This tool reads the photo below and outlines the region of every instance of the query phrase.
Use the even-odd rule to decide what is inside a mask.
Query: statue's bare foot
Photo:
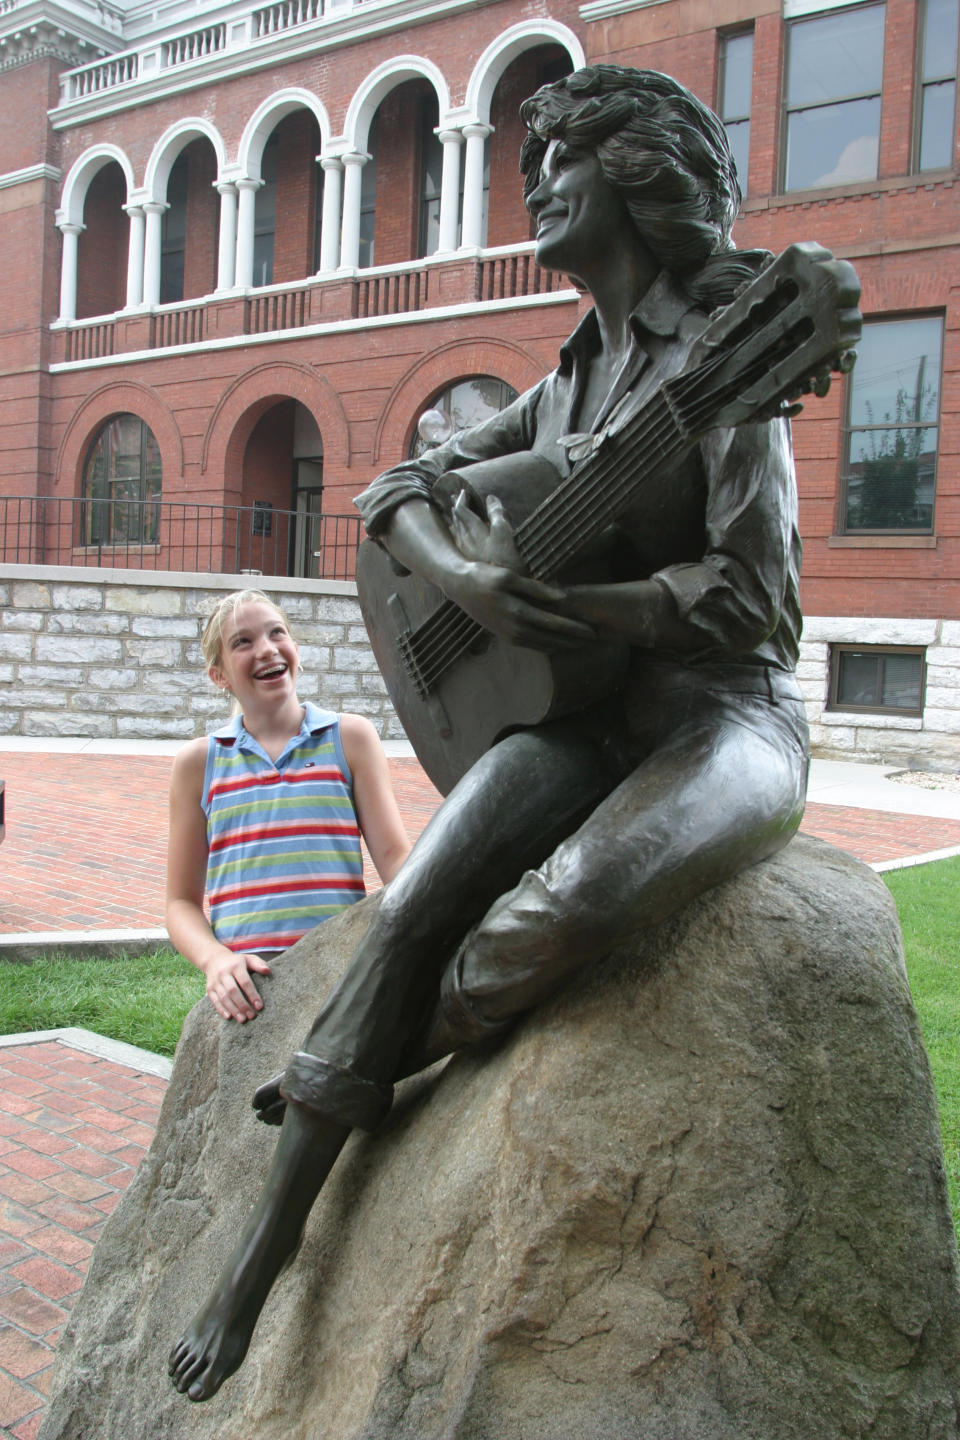
[[[221,1281],[210,1300],[198,1313],[169,1356],[168,1370],[176,1389],[193,1401],[203,1401],[211,1398],[227,1378],[237,1370],[245,1357],[260,1308],[243,1305],[232,1281]]]
[[[266,1124],[278,1126],[282,1124],[287,1103],[279,1093],[284,1071],[260,1085],[254,1093],[252,1104],[258,1119]]]

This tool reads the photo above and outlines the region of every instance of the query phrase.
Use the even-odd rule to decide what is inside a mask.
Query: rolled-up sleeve
[[[666,566],[651,577],[671,594],[687,640],[684,650],[700,659],[732,658],[756,650],[772,633],[788,608],[795,604],[799,567],[796,488],[788,421],[778,420],[710,433],[700,445],[707,479],[705,550],[699,561]]]
[[[380,475],[354,502],[360,512],[367,533],[374,538],[381,536],[387,528],[395,511],[410,500],[418,499],[432,503],[434,487],[438,479],[449,471],[481,461],[534,448],[537,430],[537,415],[544,389],[549,383],[549,377],[496,415],[476,426],[455,435],[446,443],[428,451],[418,459],[406,461]]]

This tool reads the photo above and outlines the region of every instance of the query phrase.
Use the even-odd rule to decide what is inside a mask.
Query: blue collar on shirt
[[[259,751],[260,747],[244,728],[242,715],[236,715],[227,724],[212,733],[212,737],[222,744],[231,745],[236,744],[239,750],[255,748]],[[335,712],[324,710],[309,701],[303,702],[304,715],[297,738],[309,734],[318,734],[335,722],[338,718]]]

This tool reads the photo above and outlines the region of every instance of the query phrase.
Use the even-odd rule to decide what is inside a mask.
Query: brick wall
[[[223,593],[245,585],[263,588],[287,614],[299,643],[304,672],[297,693],[332,709],[354,711],[369,716],[385,739],[404,736],[370,651],[353,584],[345,582],[280,581],[238,576],[185,575],[149,577],[133,571],[86,571],[75,568],[0,566],[0,734],[105,738],[188,738],[205,733],[229,717],[226,705],[206,676],[198,640],[208,611]]]

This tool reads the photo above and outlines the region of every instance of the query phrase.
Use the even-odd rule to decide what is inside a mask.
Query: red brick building
[[[540,83],[594,59],[652,67],[672,73],[720,111],[735,146],[746,196],[736,241],[773,248],[813,238],[855,263],[862,279],[866,334],[858,369],[795,422],[807,624],[801,673],[821,750],[956,765],[960,759],[960,207],[956,183],[957,0],[867,0],[849,7],[809,0],[654,0],[511,0],[279,0],[275,3],[97,3],[93,0],[0,0],[0,193],[4,262],[0,276],[0,561],[41,564],[105,561],[148,568],[260,568],[305,575],[334,564],[355,493],[413,445],[422,412],[437,407],[462,420],[535,382],[551,365],[581,306],[565,280],[536,268],[517,177],[518,103]]]

